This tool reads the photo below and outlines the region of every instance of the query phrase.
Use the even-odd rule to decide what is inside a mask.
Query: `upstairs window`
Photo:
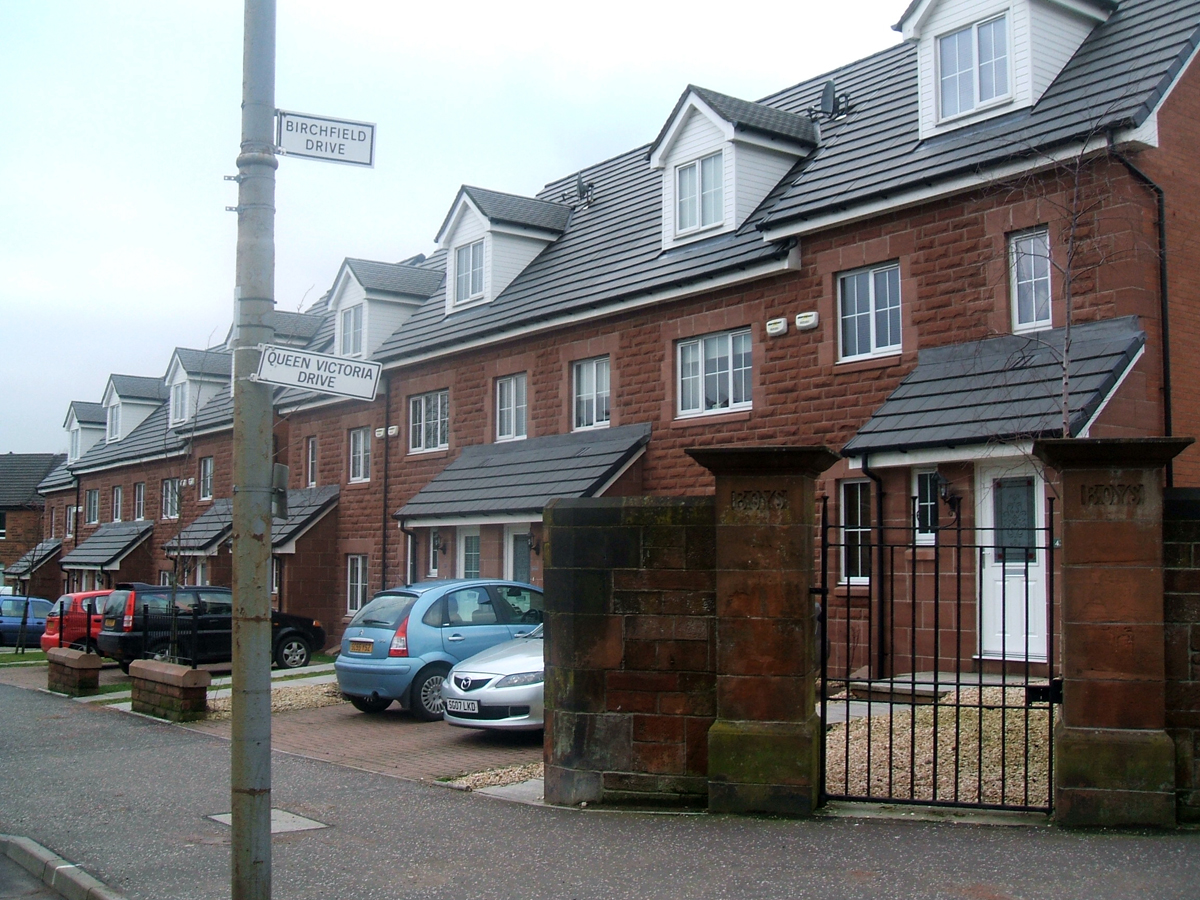
[[[75,533],[75,529],[77,513],[77,507],[73,505],[66,508],[65,513],[65,537],[73,537]]]
[[[112,522],[122,522],[123,493],[123,487],[119,485],[112,487]]]
[[[895,263],[845,274],[839,277],[840,353],[842,360],[862,358],[899,352],[901,347],[900,284],[899,268]]]
[[[177,519],[179,515],[179,498],[180,480],[176,478],[162,480],[161,490],[161,519]]]
[[[120,404],[111,406],[107,408],[107,423],[106,440],[110,442],[119,440],[120,436]]]
[[[1002,16],[976,24],[939,38],[938,49],[940,117],[944,119],[959,115],[1010,95],[1009,58],[1007,28],[1007,16]]]
[[[1051,293],[1050,260],[1048,232],[1044,229],[1009,237],[1009,247],[1013,327],[1016,332],[1042,329],[1051,327],[1050,297]]]
[[[213,497],[213,482],[214,458],[210,456],[201,458],[199,462],[198,495],[198,499],[203,500],[211,500]]]
[[[448,448],[448,390],[439,390],[410,398],[410,452],[416,452],[443,449]]]
[[[455,303],[461,303],[482,297],[484,290],[484,242],[482,239],[458,248],[455,252]]]
[[[723,153],[719,152],[679,167],[676,171],[676,205],[677,209],[676,228],[677,233],[683,233],[719,224],[724,220]]]
[[[317,437],[308,437],[306,440],[306,483],[307,487],[315,487],[317,484]]]
[[[526,375],[522,373],[497,380],[497,441],[524,439],[527,435],[526,420],[527,406]]]
[[[357,356],[363,353],[363,305],[359,304],[342,311],[341,319],[341,356]]]
[[[170,418],[173,423],[184,422],[188,417],[187,413],[188,399],[188,385],[186,381],[172,385],[170,403]]]
[[[81,451],[81,430],[78,426],[70,430],[70,447],[69,460],[73,462],[79,458]]]
[[[350,482],[365,482],[370,480],[370,429],[366,427],[351,429],[349,436],[349,447],[350,457],[349,478]]]
[[[134,520],[141,521],[145,518],[145,482],[139,482],[134,484]]]
[[[594,428],[607,427],[610,421],[609,357],[603,357],[574,363],[574,426],[576,430]]]
[[[92,489],[85,492],[85,524],[96,524],[99,520],[99,489]]]
[[[686,416],[748,408],[752,405],[752,358],[750,329],[745,329],[683,341],[678,344],[677,361],[679,377],[678,404],[679,415]]]

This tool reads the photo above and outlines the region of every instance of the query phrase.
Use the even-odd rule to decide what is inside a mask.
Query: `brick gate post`
[[[1165,641],[1163,589],[1162,468],[1193,441],[1185,438],[1110,439],[1059,439],[1034,442],[1034,454],[1060,473],[1062,496],[1062,552],[1061,651],[1064,692],[1062,716],[1055,729],[1055,819],[1061,824],[1073,826],[1175,826],[1175,747],[1165,728]]]
[[[819,765],[822,735],[814,697],[820,662],[815,640],[815,606],[812,596],[815,532],[814,479],[838,459],[825,447],[694,448],[687,453],[716,476],[716,674],[717,718],[708,733],[708,806],[710,811],[810,815],[819,802]]]

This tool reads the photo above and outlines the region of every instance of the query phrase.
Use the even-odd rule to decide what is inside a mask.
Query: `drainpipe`
[[[877,576],[879,611],[877,630],[877,662],[876,678],[885,677],[886,650],[885,646],[886,628],[884,612],[884,571],[885,567],[884,546],[884,492],[882,478],[869,468],[869,453],[864,453],[862,459],[862,470],[864,475],[874,482],[876,488]]]
[[[389,530],[388,497],[389,460],[390,454],[390,405],[391,401],[390,384],[390,377],[386,377],[384,393],[385,402],[384,455],[383,468],[381,546],[381,590],[387,590],[387,575],[388,559],[387,550],[388,544],[387,535]]]
[[[1165,211],[1165,194],[1161,187],[1116,148],[1112,132],[1108,133],[1108,148],[1111,155],[1119,161],[1136,180],[1148,188],[1155,194],[1157,207],[1157,233],[1159,268],[1160,318],[1162,338],[1163,420],[1165,437],[1172,437],[1173,431],[1170,350],[1168,277]],[[1166,467],[1166,487],[1173,488],[1173,462],[1167,462]]]
[[[405,527],[405,518],[398,518],[399,528],[406,536],[408,540],[407,554],[409,563],[408,568],[408,576],[406,580],[406,585],[410,585],[414,583],[416,579],[416,556],[415,552],[416,542],[416,533],[412,530]]]

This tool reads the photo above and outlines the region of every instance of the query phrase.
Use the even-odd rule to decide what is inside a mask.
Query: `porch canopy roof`
[[[911,372],[842,450],[843,457],[860,457],[867,454],[965,446],[1034,439],[1045,436],[1061,436],[1063,327],[1018,335],[1007,335],[920,351],[917,367]],[[1146,340],[1136,315],[1076,325],[1072,328],[1069,367],[1069,424],[1072,438],[1081,435],[1113,394],[1142,351]]]
[[[547,502],[556,497],[580,498],[599,495],[642,454],[651,434],[649,423],[466,447],[461,454],[393,516],[409,524],[430,524],[441,520],[493,521],[512,516],[540,517]]]
[[[322,487],[288,490],[288,517],[274,518],[272,524],[272,547],[277,552],[292,552],[291,544],[336,504],[339,494],[339,486],[331,485]],[[230,538],[232,530],[232,500],[227,498],[214,500],[207,510],[164,546],[165,555],[200,556],[212,555]]]
[[[51,559],[61,549],[62,541],[56,538],[41,541],[5,570],[4,575],[14,577],[26,577]]]
[[[63,569],[116,570],[124,559],[152,534],[154,525],[147,521],[105,523],[92,535],[60,560],[60,565]]]

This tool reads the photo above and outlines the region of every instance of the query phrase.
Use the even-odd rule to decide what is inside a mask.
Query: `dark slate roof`
[[[179,360],[181,366],[188,375],[227,378],[232,374],[232,353],[220,350],[199,350],[184,348],[176,348],[175,353]]]
[[[760,103],[746,101],[690,84],[681,96],[658,136],[648,149],[648,155],[653,153],[664,138],[688,97],[693,92],[713,109],[719,115],[738,130],[753,131],[816,147],[819,141],[819,130],[808,115],[786,111]]]
[[[802,165],[759,224],[762,228],[852,209],[860,204],[978,172],[1020,156],[1035,157],[1051,148],[1106,134],[1110,129],[1141,125],[1158,102],[1200,41],[1200,4],[1190,0],[1124,0],[1115,14],[1095,28],[1035,106],[923,141],[919,141],[916,44],[902,44],[764,99],[761,103],[797,112],[816,103],[826,80],[834,78],[839,93],[849,93],[852,109],[845,118],[822,124],[822,146]]]
[[[444,289],[425,303],[375,354],[381,362],[453,347],[468,334],[473,340],[502,333],[516,325],[526,327],[646,294],[690,284],[699,289],[711,278],[785,257],[791,244],[766,243],[751,227],[663,252],[661,242],[661,173],[650,169],[644,146],[582,171],[579,176],[593,185],[593,200],[588,206],[577,209],[563,235],[549,246],[493,301],[445,315]],[[541,196],[556,197],[576,192],[576,174],[546,186]]]
[[[292,345],[298,344],[302,346],[312,339],[321,326],[324,317],[319,315],[275,309],[268,314],[267,321],[274,330],[276,341]],[[225,347],[233,348],[234,327],[232,323],[225,338]]]
[[[1019,335],[1008,335],[921,351],[918,364],[844,448],[843,456],[858,456],[868,452],[974,445],[1001,440],[1061,436],[1061,364],[1064,328]],[[1073,326],[1070,369],[1070,422],[1072,437],[1077,435],[1105,401],[1146,341],[1135,315]]]
[[[622,427],[533,438],[527,440],[465,447],[460,455],[394,515],[398,518],[460,517],[526,513],[538,514],[553,497],[591,497],[650,441],[650,424],[637,424]]]
[[[50,471],[37,487],[39,493],[43,494],[73,486],[75,480],[64,458],[63,462]]]
[[[272,543],[274,547],[279,547],[295,539],[338,502],[340,490],[338,484],[318,487],[293,490],[288,491],[288,515],[286,520],[277,518],[273,520],[272,531]]]
[[[431,297],[439,288],[443,277],[442,273],[416,265],[394,264],[361,259],[347,258],[345,264],[364,288],[381,292],[417,296],[423,298]]]
[[[169,395],[169,389],[162,378],[113,374],[110,379],[116,393],[123,400],[145,400],[162,401],[167,399]]]
[[[42,505],[42,500],[38,493],[38,486],[49,473],[65,461],[67,455],[46,453],[28,454],[10,453],[0,455],[0,509]]]
[[[490,222],[529,227],[559,233],[565,230],[570,219],[572,210],[569,205],[545,199],[531,198],[464,185],[460,189],[434,239],[440,241],[462,197],[467,196]]]
[[[5,577],[26,577],[51,559],[61,549],[62,541],[56,538],[42,541],[24,555],[5,570]]]
[[[78,472],[135,459],[176,454],[187,444],[187,437],[176,432],[169,427],[168,418],[169,411],[168,404],[164,404],[154,411],[126,437],[115,443],[98,442],[72,465],[72,470]]]
[[[64,568],[106,568],[116,565],[153,533],[153,523],[148,521],[129,522],[109,523],[100,526],[95,533],[61,558],[60,566]]]
[[[231,499],[215,499],[209,507],[198,517],[164,545],[164,552],[172,556],[181,549],[184,554],[207,553],[228,537],[231,531],[232,503]]]
[[[222,391],[202,407],[198,412],[191,425],[195,432],[201,432],[216,428],[228,427],[232,425],[233,415],[233,397],[231,391]]]
[[[72,401],[69,406],[68,419],[72,410],[75,415],[76,421],[82,425],[93,425],[104,426],[107,422],[107,413],[105,408],[102,404],[83,401]]]

